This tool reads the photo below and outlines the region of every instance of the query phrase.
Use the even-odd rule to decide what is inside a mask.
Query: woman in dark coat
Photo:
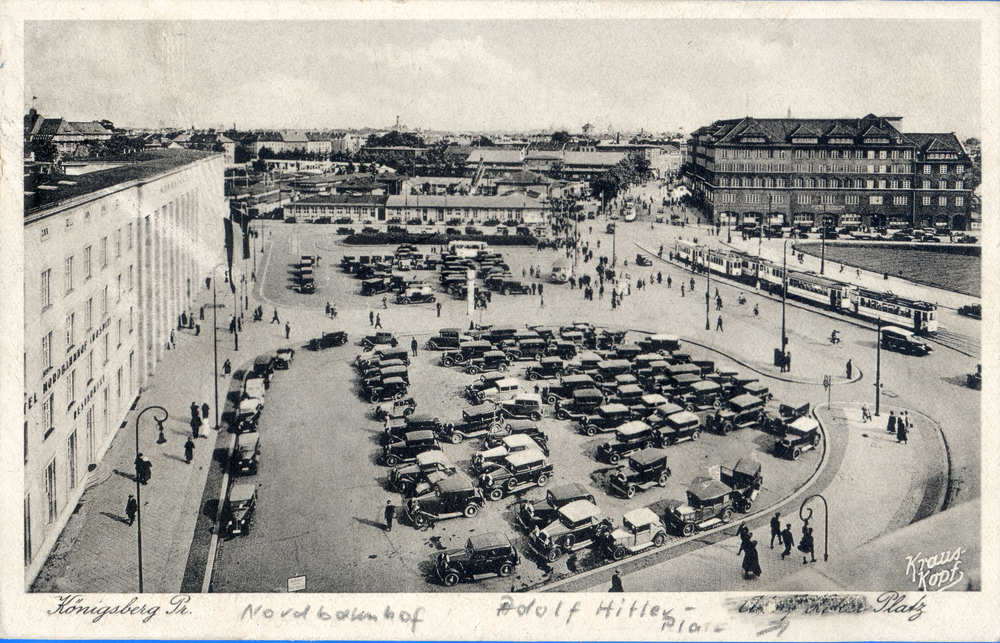
[[[744,558],[742,566],[746,580],[755,576],[760,577],[762,573],[759,563],[757,548],[757,541],[752,539],[752,533],[749,537],[743,540],[739,553],[744,553]]]

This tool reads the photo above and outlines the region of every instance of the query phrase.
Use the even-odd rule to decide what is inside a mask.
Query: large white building
[[[224,155],[183,149],[146,152],[145,160],[72,177],[47,175],[26,179],[24,211],[24,555],[26,584],[32,583],[81,496],[89,465],[99,462],[159,360],[181,312],[192,308],[196,289],[216,263],[225,257],[222,219],[229,213],[223,194]]]

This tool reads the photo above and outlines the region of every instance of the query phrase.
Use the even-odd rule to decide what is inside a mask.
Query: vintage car
[[[451,550],[439,553],[436,562],[435,568],[438,577],[445,586],[453,586],[462,580],[471,581],[480,576],[491,575],[502,577],[510,576],[520,562],[520,556],[506,535],[495,533],[475,534],[469,538],[464,549]]]
[[[371,278],[362,281],[360,294],[363,296],[372,296],[388,292],[390,288],[389,282],[385,279],[381,278]]]
[[[390,377],[385,379],[375,379],[365,380],[363,384],[363,393],[370,403],[374,403],[392,400],[402,399],[407,393],[407,384],[401,377]]]
[[[505,295],[518,294],[527,294],[531,292],[530,285],[513,278],[509,275],[501,277],[491,277],[485,280],[486,285],[490,290],[501,293]]]
[[[504,437],[515,435],[524,435],[531,438],[542,447],[547,455],[547,450],[548,436],[540,430],[535,422],[527,419],[506,419],[499,427],[491,426],[489,431],[484,437],[484,445],[488,448],[492,448],[501,445]]]
[[[701,421],[699,417],[690,411],[682,411],[667,416],[665,420],[656,424],[656,428],[658,439],[658,445],[663,448],[688,440],[695,441],[700,437]]]
[[[390,472],[388,484],[390,490],[398,492],[408,497],[422,495],[430,491],[434,485],[457,472],[457,468],[450,461],[442,451],[426,451],[417,455],[414,463],[404,467],[396,467]]]
[[[244,390],[242,395],[242,399],[257,399],[263,401],[266,388],[264,377],[257,377],[249,376],[244,383]]]
[[[468,360],[468,365],[466,371],[470,374],[477,374],[482,372],[493,371],[505,372],[509,366],[509,359],[507,355],[501,351],[487,351],[480,357],[472,358]]]
[[[415,528],[422,528],[438,521],[460,517],[474,518],[485,505],[485,500],[481,492],[467,476],[459,473],[439,481],[433,490],[424,495],[408,499],[403,505],[403,511],[405,516]]]
[[[323,332],[321,337],[309,339],[308,348],[314,351],[344,345],[348,342],[348,335],[346,331],[336,331],[331,333]],[[283,368],[281,367],[276,365],[276,368]]]
[[[405,365],[410,365],[410,360],[406,349],[397,349],[391,348],[385,349],[375,350],[371,356],[357,355],[355,362],[356,366],[362,371],[368,368],[381,366],[393,362],[391,365],[396,365],[395,362],[399,362]]]
[[[656,412],[657,408],[670,404],[669,400],[661,394],[655,393],[642,395],[640,401],[642,408],[637,411],[644,417],[648,417]]]
[[[231,455],[230,464],[230,469],[232,476],[243,474],[253,475],[257,473],[260,452],[259,443],[259,434],[252,432],[238,435]]]
[[[655,428],[658,428],[664,424],[669,416],[684,411],[682,406],[669,402],[659,405],[651,410],[645,417],[645,421]]]
[[[583,485],[578,482],[553,487],[548,490],[544,499],[534,502],[523,502],[518,509],[518,520],[522,527],[530,532],[534,527],[546,525],[557,519],[558,515],[558,509],[572,502],[579,500],[585,500],[591,503],[596,502],[592,493]]]
[[[600,432],[609,432],[632,419],[632,412],[627,406],[620,404],[606,404],[598,407],[595,414],[587,415],[579,421],[578,429],[580,433],[589,436],[593,436]]]
[[[816,448],[820,444],[821,438],[819,431],[819,423],[811,417],[801,417],[784,426],[784,437],[775,443],[774,450],[775,455],[795,460],[805,451]]]
[[[540,394],[530,393],[520,393],[510,399],[501,401],[498,406],[498,410],[503,417],[507,419],[527,419],[536,422],[542,418],[543,410],[542,400]]]
[[[488,401],[494,403],[510,399],[521,393],[520,383],[517,379],[506,377],[493,381],[492,386],[476,389],[469,395],[474,395],[477,402],[482,403]]]
[[[925,341],[910,331],[902,328],[890,326],[886,326],[881,329],[881,344],[883,348],[908,355],[923,356],[932,352],[932,347]]]
[[[417,403],[413,397],[408,397],[379,404],[374,408],[373,415],[376,420],[383,421],[389,418],[404,417],[412,415],[416,409]]]
[[[498,428],[503,425],[503,420],[494,404],[481,404],[463,410],[462,414],[463,420],[466,424],[475,425],[485,424],[494,426]]]
[[[612,360],[605,360],[598,363],[597,368],[589,372],[593,379],[599,383],[613,381],[616,376],[629,373],[631,369],[631,364],[628,360],[622,359],[616,359]]]
[[[746,513],[751,510],[762,486],[761,464],[749,458],[742,458],[737,461],[735,468],[720,467],[720,481],[733,489],[733,506],[739,513]]]
[[[765,403],[763,399],[749,394],[743,394],[730,399],[722,409],[717,410],[715,414],[711,415],[706,423],[707,428],[720,433],[727,434],[733,430],[751,427],[756,428],[761,425]]]
[[[403,305],[425,303],[432,303],[436,301],[436,297],[433,288],[429,285],[420,285],[418,286],[408,286],[396,296],[395,303]]]
[[[811,408],[810,402],[796,407],[772,400],[765,407],[761,423],[762,429],[769,433],[782,437],[785,435],[785,426],[801,417],[808,416]]]
[[[981,319],[981,304],[970,304],[961,306],[958,310],[958,314],[975,319]]]
[[[558,407],[558,402],[562,400],[572,400],[574,391],[586,389],[597,389],[598,385],[590,375],[582,374],[576,374],[574,375],[567,375],[561,378],[558,383],[542,388],[542,395],[545,402],[549,404],[554,404]]]
[[[506,373],[498,372],[491,372],[482,374],[470,384],[466,386],[465,395],[473,401],[478,400],[480,392],[494,388],[497,381],[511,378]]]
[[[591,414],[596,413],[597,409],[605,403],[606,398],[603,392],[594,388],[573,391],[571,400],[557,400],[555,408],[556,417],[561,420],[571,419],[581,421]]]
[[[274,370],[287,370],[294,358],[295,350],[290,348],[282,348],[275,351],[274,366]],[[346,343],[346,333],[344,333],[345,341]]]
[[[220,521],[220,532],[226,537],[230,538],[239,535],[248,535],[250,531],[250,526],[257,499],[256,486],[250,482],[232,485],[225,501]]]
[[[532,364],[527,367],[525,373],[525,377],[531,381],[536,381],[540,379],[550,379],[562,376],[565,372],[565,365],[563,360],[559,357],[542,357],[536,364]]]
[[[546,458],[545,454],[540,451],[530,449],[508,454],[498,461],[485,466],[479,477],[479,486],[488,498],[495,501],[502,499],[507,494],[511,494],[533,486],[544,487],[552,476],[553,466]]]
[[[597,459],[611,464],[616,464],[622,459],[649,446],[654,442],[659,442],[658,434],[647,424],[641,421],[630,421],[619,426],[615,432],[616,442],[605,442],[597,448]]]
[[[415,462],[417,454],[433,450],[442,450],[433,431],[422,430],[406,433],[403,438],[394,438],[387,444],[383,446],[381,461],[385,466],[395,467],[401,464]]]
[[[691,387],[695,384],[704,381],[699,373],[684,373],[668,376],[668,383],[659,387],[659,392],[670,399],[677,403],[681,403],[680,397],[691,391]]]
[[[753,381],[739,385],[738,389],[734,386],[734,392],[738,392],[738,394],[744,394],[754,396],[760,398],[765,402],[769,401],[773,396],[770,392],[768,387],[758,381]]]
[[[625,384],[618,386],[616,390],[607,398],[607,403],[615,403],[622,404],[629,407],[632,411],[638,415],[644,414],[647,409],[642,401],[645,392],[641,387],[636,384]]]
[[[256,432],[263,404],[261,399],[255,398],[249,398],[240,401],[236,417],[232,426],[236,433],[251,432]]]
[[[570,341],[559,339],[550,340],[543,355],[559,357],[565,360],[570,360],[577,356],[578,352],[577,345]]]
[[[404,439],[407,433],[418,431],[429,431],[439,435],[444,430],[444,426],[440,419],[427,414],[405,416],[394,416],[386,418],[383,431],[380,437],[382,444],[387,444],[397,439]]]
[[[577,500],[558,508],[557,518],[544,527],[538,525],[529,533],[528,544],[533,550],[550,563],[555,561],[564,553],[581,549],[593,545],[603,531],[610,530],[609,521],[601,518],[601,511],[595,504],[587,500]]]
[[[622,527],[603,532],[601,540],[601,548],[607,557],[617,561],[650,548],[662,546],[666,541],[666,529],[662,521],[653,511],[646,507],[642,507],[624,514]]]
[[[637,266],[644,267],[652,266],[652,262],[650,258],[640,253],[636,255],[635,262]]]
[[[493,346],[489,341],[481,340],[475,340],[467,342],[462,342],[458,350],[450,351],[445,351],[442,356],[442,364],[446,367],[450,367],[457,364],[467,364],[471,359],[480,358],[488,352],[493,351]]]
[[[537,336],[536,337],[520,339],[516,341],[504,341],[500,347],[511,359],[520,361],[527,360],[533,360],[540,361],[544,356],[549,343]]]
[[[638,342],[638,346],[645,352],[652,353],[672,353],[680,349],[680,341],[678,336],[669,334],[655,334],[649,336],[645,339]]]
[[[469,336],[465,335],[462,330],[455,328],[444,328],[439,330],[438,335],[430,338],[424,345],[425,350],[435,350],[458,349],[462,341],[470,341]]]
[[[734,513],[733,497],[734,493],[732,488],[718,480],[702,477],[694,479],[687,491],[686,503],[674,501],[666,514],[667,522],[672,529],[685,536],[689,536],[699,531],[730,522]]]
[[[644,352],[637,344],[623,344],[614,348],[612,352],[613,356],[611,359],[618,360],[624,360],[630,363],[638,356]]]
[[[362,372],[361,377],[364,384],[367,388],[372,388],[366,384],[371,380],[376,380],[375,386],[378,380],[385,380],[391,378],[400,378],[408,385],[410,384],[407,367],[400,362],[392,364],[382,365],[376,368],[368,368]]]
[[[398,344],[398,341],[391,332],[377,332],[373,335],[369,335],[362,339],[361,344],[364,348],[364,352],[371,352],[376,346],[383,345],[388,345],[395,348]]]
[[[666,486],[667,480],[671,475],[671,471],[667,464],[667,455],[662,449],[649,448],[638,452],[629,457],[627,465],[620,466],[609,478],[609,485],[613,491],[627,498],[632,498],[638,490],[645,490],[657,485],[662,487]]]
[[[700,381],[690,385],[687,392],[680,395],[674,398],[675,403],[684,404],[685,410],[691,412],[700,411],[704,411],[708,409],[718,409],[722,407],[721,392],[721,385],[715,382],[707,381]]]
[[[485,443],[486,449],[473,454],[471,459],[472,469],[477,475],[486,470],[487,465],[500,462],[507,455],[527,450],[536,450],[548,456],[547,445],[538,441],[526,434],[521,433],[504,436],[498,442],[492,441]]]

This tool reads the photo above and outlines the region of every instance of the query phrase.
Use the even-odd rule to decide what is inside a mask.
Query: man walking
[[[894,411],[890,411],[890,415],[888,421],[887,428],[887,432],[891,434],[896,433],[896,429],[897,421],[895,416]]]
[[[290,326],[288,322],[286,322],[285,327],[286,340],[290,338]]]
[[[380,317],[380,315],[376,315],[375,318],[375,324],[374,328],[378,329],[382,327]]]
[[[850,359],[849,359],[846,364],[846,377],[849,381],[851,379],[853,370],[852,360]]]
[[[803,563],[804,565],[810,562],[816,562],[814,551],[814,542],[812,534],[813,529],[808,527],[804,529],[804,533],[797,548],[805,554],[809,554],[811,560],[807,561],[806,556],[803,556]]]
[[[137,502],[135,498],[132,494],[129,494],[126,507],[126,512],[128,519],[128,525],[132,526],[134,522],[138,508]]]
[[[387,309],[387,298],[384,296],[382,300],[383,309]]]
[[[897,419],[897,427],[896,434],[898,443],[906,444],[909,428],[909,423],[907,413],[905,412]]]
[[[780,513],[776,511],[770,522],[770,529],[771,533],[770,548],[774,550],[774,541],[777,537],[780,545],[782,541],[781,536]]]
[[[209,414],[210,408],[206,401],[205,404],[204,402],[201,406],[201,411],[202,417],[203,419],[207,419]]]
[[[189,437],[186,442],[184,446],[184,450],[186,462],[190,464],[193,458],[194,451],[195,447],[193,440]]]
[[[723,320],[721,316],[721,315],[717,318],[717,322],[716,331],[723,331]]]
[[[414,336],[411,340],[411,346],[412,356],[416,358],[418,351],[418,345],[417,341],[415,337]]]
[[[785,548],[781,555],[781,559],[784,560],[791,552],[791,548],[794,543],[794,537],[790,529],[790,524],[786,524],[785,530],[781,531],[781,540],[785,547]]]
[[[280,325],[280,320],[279,318],[277,309],[275,308],[274,310],[272,319],[270,323],[279,323]]]
[[[199,436],[199,431],[202,421],[199,415],[195,415],[191,420],[190,425],[191,423],[192,435],[196,440]]]
[[[387,500],[387,503],[384,512],[384,517],[386,525],[385,532],[391,532],[392,528],[393,521],[396,507],[392,504],[391,500]]]
[[[624,592],[622,583],[621,578],[617,569],[613,574],[611,578],[611,588],[609,589],[609,593],[620,593]]]
[[[199,417],[199,409],[195,401],[191,401],[190,409],[192,420]]]
[[[437,317],[440,317],[441,315],[442,304],[441,302],[437,302],[436,307],[437,313]]]
[[[370,310],[369,315],[370,326],[374,326],[374,312]]]
[[[862,423],[866,423],[871,420],[871,415],[870,410],[866,403],[863,403],[861,411],[862,411]]]

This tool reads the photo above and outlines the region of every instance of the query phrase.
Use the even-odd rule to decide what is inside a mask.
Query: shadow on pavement
[[[133,483],[137,481],[134,473],[129,473],[123,472],[117,469],[113,469],[113,473],[127,479],[133,482]]]
[[[111,519],[115,520],[124,524],[128,526],[128,519],[124,517],[104,511],[99,512],[105,516]]]
[[[385,531],[385,524],[364,518],[354,517],[354,520],[360,523],[368,526],[375,527],[382,531]]]

